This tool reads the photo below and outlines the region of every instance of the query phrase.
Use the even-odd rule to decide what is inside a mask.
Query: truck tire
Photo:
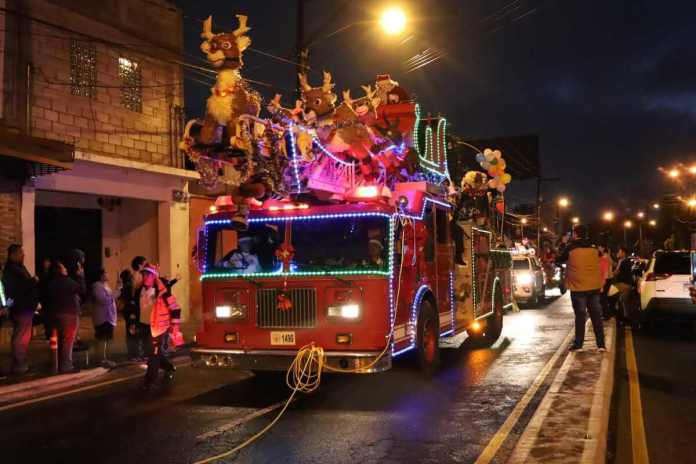
[[[437,312],[432,304],[426,298],[421,302],[417,325],[417,357],[420,370],[426,375],[431,375],[438,369],[440,362],[439,335],[439,318]]]
[[[494,313],[488,317],[486,321],[486,326],[484,330],[480,335],[476,337],[476,346],[484,347],[488,347],[494,344],[501,335],[503,327],[503,309],[502,296],[499,289],[495,294],[494,305]]]

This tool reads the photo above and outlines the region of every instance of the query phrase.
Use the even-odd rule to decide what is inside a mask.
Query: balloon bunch
[[[486,148],[483,152],[476,155],[476,159],[483,168],[487,170],[488,174],[491,178],[488,182],[488,187],[502,193],[506,190],[507,186],[512,180],[511,175],[505,172],[506,167],[506,163],[500,150],[493,150]]]

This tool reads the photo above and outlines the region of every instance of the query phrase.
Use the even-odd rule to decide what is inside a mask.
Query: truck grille
[[[258,327],[267,328],[308,328],[315,327],[316,323],[316,289],[312,288],[294,288],[286,291],[292,303],[292,308],[288,310],[281,310],[277,308],[277,303],[276,298],[281,289],[261,289],[257,290],[257,321]]]

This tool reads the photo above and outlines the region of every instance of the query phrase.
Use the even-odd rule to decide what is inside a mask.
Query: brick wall
[[[124,45],[116,46],[95,41],[96,51],[96,94],[94,98],[72,95],[70,83],[71,74],[70,61],[71,42],[75,38],[90,40],[37,22],[31,22],[31,58],[34,68],[32,99],[32,135],[59,140],[75,144],[76,150],[88,153],[128,159],[159,165],[177,165],[170,148],[170,105],[181,105],[183,91],[181,69],[155,47],[151,48],[109,26],[43,0],[31,0],[32,16],[43,18],[52,23],[63,24],[68,28]],[[121,104],[122,83],[119,73],[119,57],[124,57],[137,62],[142,72],[142,112],[129,111]],[[179,24],[171,25],[178,28]]]
[[[6,261],[6,254],[8,246],[13,243],[21,243],[22,234],[21,227],[21,194],[17,192],[0,192],[0,263],[4,264]]]

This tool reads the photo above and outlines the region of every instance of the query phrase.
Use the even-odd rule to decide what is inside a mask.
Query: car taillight
[[[646,281],[655,281],[664,280],[670,277],[672,275],[670,274],[660,274],[650,273],[646,275]]]

